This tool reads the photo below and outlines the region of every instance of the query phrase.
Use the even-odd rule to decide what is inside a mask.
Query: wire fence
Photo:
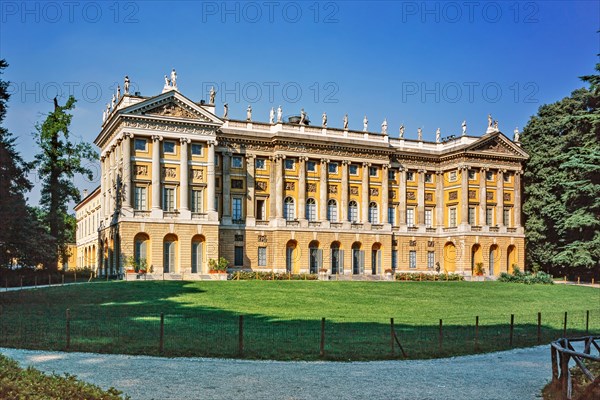
[[[600,309],[525,315],[497,315],[492,318],[483,316],[466,320],[462,318],[434,320],[424,324],[403,323],[401,317],[378,322],[346,322],[324,319],[273,320],[262,316],[225,314],[215,312],[177,314],[137,313],[115,310],[109,307],[89,309],[75,304],[69,310],[62,310],[44,305],[33,305],[26,310],[6,305],[0,308],[0,346],[9,347],[106,353],[139,354],[173,356],[233,357],[260,359],[295,360],[314,360],[319,359],[340,360],[415,359],[444,357],[510,349],[548,343],[558,338],[600,334]]]

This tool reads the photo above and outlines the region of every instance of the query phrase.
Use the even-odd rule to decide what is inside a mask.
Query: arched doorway
[[[483,256],[482,249],[480,244],[476,244],[472,246],[471,251],[471,274],[474,275],[475,273],[475,268],[479,262],[483,264]]]
[[[149,236],[145,233],[137,233],[134,238],[134,260],[139,269],[140,268],[146,267],[147,270],[149,266],[148,253],[149,255]]]
[[[516,246],[512,245],[509,245],[507,249],[507,260],[506,271],[509,273],[513,273],[514,269],[514,266],[517,265],[517,251]]]
[[[178,239],[176,235],[172,234],[169,234],[164,237],[163,242],[163,273],[175,273],[177,270],[177,243]]]
[[[322,259],[322,249],[319,249],[319,241],[314,240],[309,243],[309,271],[312,275],[318,273],[323,264]]]
[[[495,271],[498,259],[498,254],[499,254],[497,245],[492,245],[491,247],[490,245],[489,256],[489,275],[495,275],[496,271]]]
[[[361,248],[361,242],[355,242],[352,246],[352,271],[354,275],[364,274],[364,252]]]
[[[294,240],[289,240],[286,245],[286,271],[289,273],[297,273],[297,264],[296,260],[297,254],[297,242]]]
[[[444,246],[443,257],[444,255],[444,269],[448,272],[455,272],[456,268],[456,248],[453,242],[447,242]]]
[[[372,247],[371,256],[371,271],[372,275],[382,274],[381,267],[382,263],[382,259],[381,244],[379,243],[374,243]]]
[[[331,264],[332,274],[344,274],[343,267],[343,250],[341,250],[341,243],[336,241],[331,244],[330,250],[331,248]]]
[[[202,273],[204,270],[204,256],[205,240],[204,236],[200,235],[196,235],[192,238],[191,249],[191,273]]]

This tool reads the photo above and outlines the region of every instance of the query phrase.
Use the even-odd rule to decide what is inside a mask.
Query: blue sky
[[[31,134],[35,126],[52,107],[52,100],[57,93],[63,104],[70,92],[78,99],[71,130],[78,140],[92,141],[99,132],[103,108],[126,74],[131,78],[133,87],[147,97],[161,92],[164,75],[176,68],[180,92],[193,100],[207,99],[211,84],[217,88],[217,114],[221,115],[223,102],[229,102],[230,118],[244,118],[247,105],[252,104],[254,120],[267,121],[270,107],[282,105],[285,115],[298,114],[302,107],[316,124],[326,110],[330,126],[341,127],[343,115],[348,112],[350,129],[362,129],[362,118],[367,115],[371,131],[379,131],[382,119],[387,118],[389,134],[397,136],[400,123],[405,125],[407,138],[416,138],[417,127],[422,127],[426,139],[432,140],[439,126],[443,136],[460,133],[462,120],[467,120],[469,135],[482,135],[486,129],[488,112],[499,121],[499,128],[510,137],[515,126],[522,128],[542,104],[557,101],[583,85],[577,77],[592,72],[600,51],[600,3],[592,1],[423,2],[419,1],[362,2],[358,1],[309,2],[285,1],[229,2],[213,1],[35,2],[3,1],[0,5],[0,56],[10,64],[2,78],[12,82],[6,126],[19,140],[19,150],[28,161],[36,154]],[[93,189],[99,182],[96,178],[91,182],[79,178],[76,183],[83,189]],[[39,195],[36,189],[29,195],[31,204],[38,201]]]

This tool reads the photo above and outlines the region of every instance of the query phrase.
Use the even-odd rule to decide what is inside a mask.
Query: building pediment
[[[521,148],[511,141],[503,134],[500,131],[484,136],[467,147],[464,151],[471,153],[477,153],[512,156],[519,157],[528,158],[528,155]]]

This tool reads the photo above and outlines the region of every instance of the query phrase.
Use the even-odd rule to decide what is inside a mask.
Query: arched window
[[[379,223],[378,222],[378,208],[376,203],[375,202],[371,202],[369,205],[369,222],[375,224]]]
[[[353,200],[349,202],[349,208],[348,217],[351,222],[358,222],[358,206],[356,201]]]
[[[306,218],[310,221],[314,221],[317,219],[316,214],[316,203],[315,199],[311,198],[308,198],[306,204]]]
[[[286,197],[284,201],[284,218],[289,221],[294,220],[295,218],[295,206],[294,199],[291,197]]]
[[[169,234],[164,238],[163,247],[163,269],[165,273],[170,273],[175,272],[176,258],[176,252],[177,236]]]
[[[332,222],[337,222],[338,218],[337,206],[337,202],[333,199],[330,199],[328,202],[327,215],[327,219]]]
[[[191,273],[198,273],[202,272],[203,261],[204,243],[204,236],[197,235],[192,238],[191,257]]]
[[[143,233],[138,233],[134,239],[134,256],[135,262],[138,267],[147,266],[148,258],[147,260],[148,248],[148,244],[149,238],[147,234]]]

